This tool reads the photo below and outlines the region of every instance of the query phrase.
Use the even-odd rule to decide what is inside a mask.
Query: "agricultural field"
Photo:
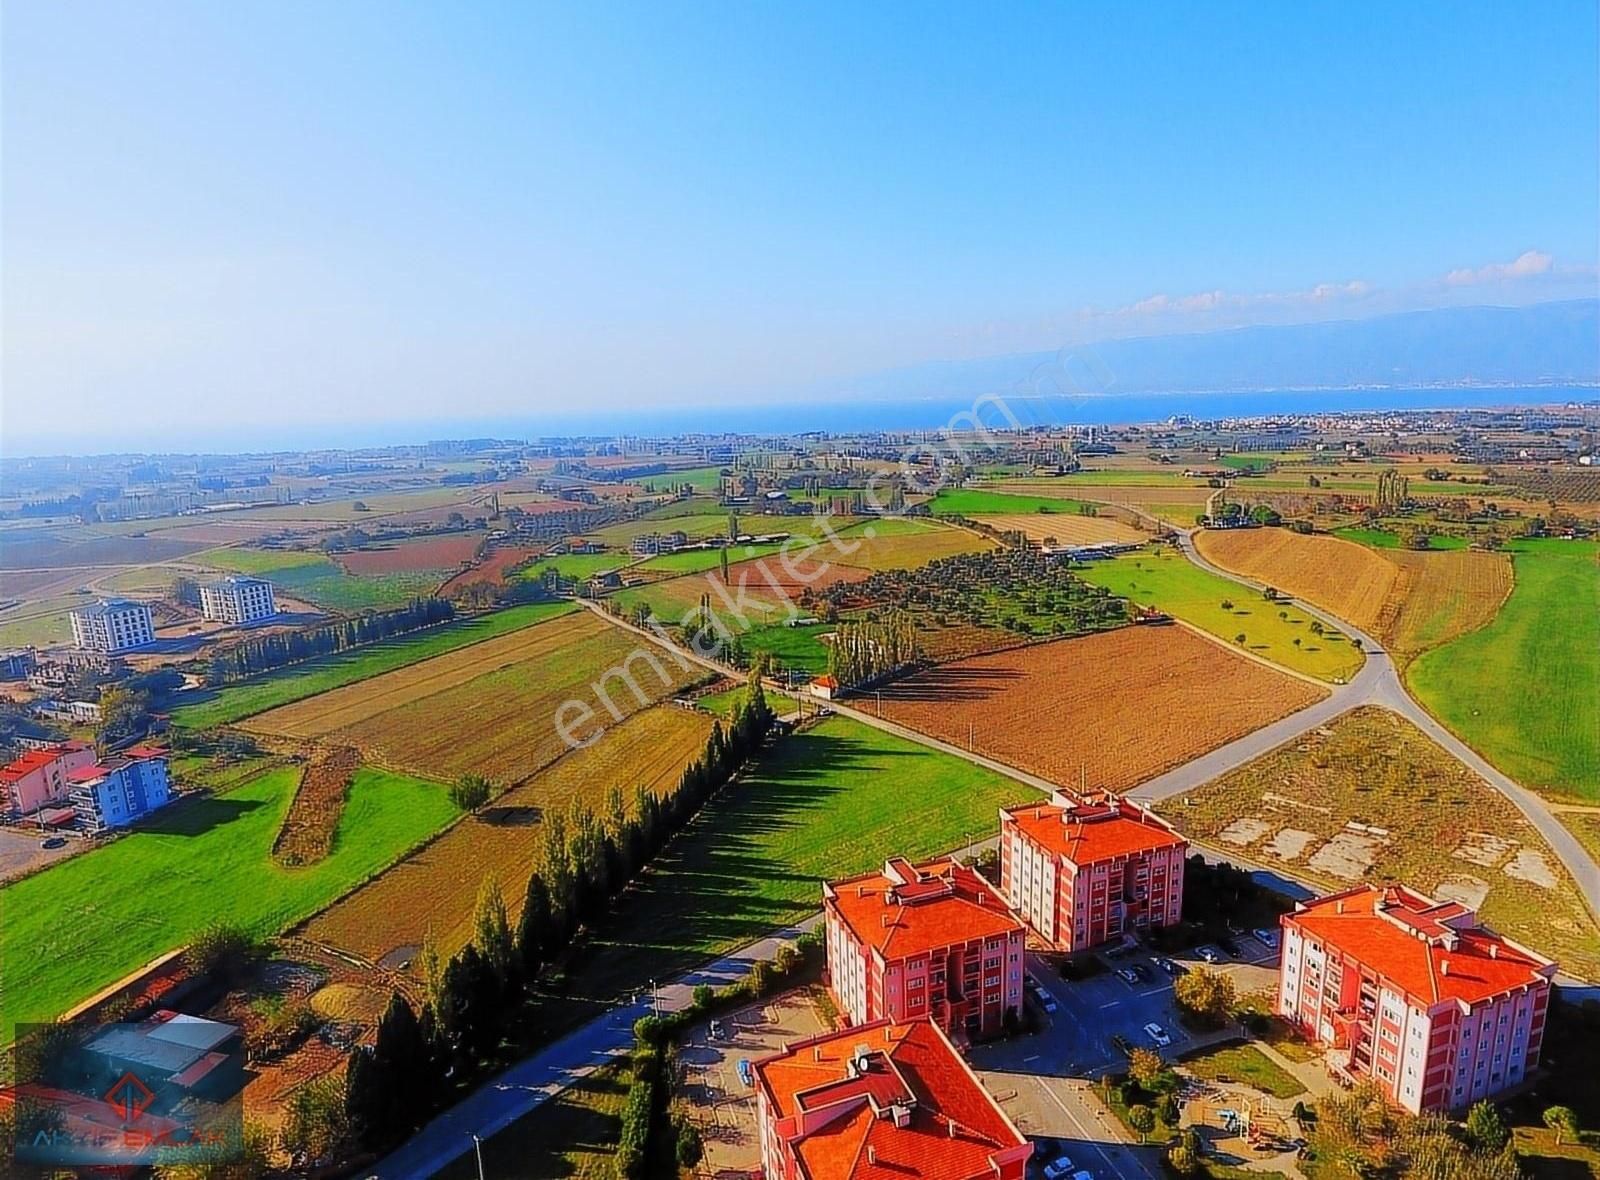
[[[452,573],[463,563],[473,559],[486,533],[476,531],[435,535],[379,544],[343,552],[336,555],[336,562],[348,573],[360,576],[368,576],[399,573]]]
[[[789,559],[778,556],[732,563],[725,583],[719,568],[627,589],[611,595],[609,601],[616,603],[629,618],[643,609],[668,627],[676,627],[699,607],[702,598],[709,595],[713,611],[733,630],[742,625],[739,614],[752,625],[780,622],[804,610],[798,603],[808,591],[821,591],[838,583],[864,580],[869,574],[855,567],[815,560]],[[731,601],[737,605],[737,612],[726,604]]]
[[[916,859],[954,850],[992,832],[998,807],[1038,797],[1033,789],[978,766],[836,715],[784,739],[733,788],[716,797],[645,875],[569,975],[570,988],[575,996],[601,1001],[687,969],[784,926],[818,909],[821,881],[866,871],[895,853]]]
[[[542,579],[547,571],[554,571],[564,578],[582,581],[598,573],[619,569],[636,560],[625,551],[609,551],[595,554],[564,554],[541,559],[526,567],[516,575],[519,579],[537,581]]]
[[[1326,693],[1179,627],[1132,626],[1079,638],[1028,646],[939,666],[886,687],[881,694],[884,717],[1069,787],[1126,789],[1311,704]]]
[[[1422,652],[1488,625],[1512,590],[1512,561],[1502,554],[1451,547],[1432,552],[1397,549],[1375,550],[1348,540],[1320,535],[1303,535],[1279,528],[1201,531],[1195,542],[1200,553],[1214,564],[1274,586],[1323,609],[1378,637],[1403,667]]]
[[[783,547],[783,541],[731,546],[726,549],[692,549],[657,555],[643,559],[635,569],[646,574],[669,577],[699,573],[720,569],[723,553],[727,554],[730,563],[741,563],[778,554]],[[773,526],[773,532],[786,531],[786,526]],[[802,547],[797,543],[790,552],[797,551]],[[622,564],[636,559],[625,557]]]
[[[684,766],[702,754],[714,720],[706,714],[666,704],[642,711],[613,727],[595,744],[566,754],[547,768],[461,820],[436,839],[306,923],[302,932],[316,943],[332,946],[374,964],[394,965],[411,957],[430,934],[445,959],[470,940],[475,903],[483,880],[491,877],[502,891],[513,924],[518,921],[530,873],[542,853],[542,815],[565,811],[578,799],[597,812],[605,809],[611,788],[620,788],[629,805],[639,785],[662,795],[676,788]]]
[[[193,561],[222,570],[258,576],[271,580],[279,595],[305,601],[324,610],[350,612],[401,605],[417,597],[431,595],[445,578],[454,572],[454,566],[443,570],[407,570],[358,576],[345,571],[340,565],[322,554],[295,550],[258,550],[238,548],[219,548],[195,554]]]
[[[185,728],[198,729],[237,722],[247,717],[347,685],[354,684],[471,645],[512,633],[578,609],[571,602],[535,603],[455,621],[435,628],[297,664],[233,685],[192,695],[199,699],[172,712],[172,723]]]
[[[288,813],[273,848],[273,857],[286,868],[314,864],[329,855],[352,779],[360,766],[359,753],[349,746],[316,747],[310,752]]]
[[[480,773],[502,788],[526,780],[569,748],[556,727],[557,709],[575,699],[594,711],[588,719],[573,711],[566,715],[575,736],[586,737],[613,719],[594,688],[601,678],[625,662],[643,701],[619,675],[606,680],[605,693],[623,717],[703,676],[697,667],[684,668],[671,656],[587,611],[471,646],[255,716],[243,728],[265,735],[295,739],[332,739],[356,746],[368,761],[448,781],[467,773]]]
[[[1382,550],[1398,550],[1402,548],[1400,534],[1386,529],[1351,526],[1332,529],[1333,536]],[[1468,541],[1462,537],[1446,534],[1432,534],[1429,538],[1428,550],[1459,550],[1468,548]]]
[[[107,534],[94,526],[67,525],[57,528],[8,529],[0,549],[0,569],[13,571],[80,566],[109,566],[147,564],[184,557],[206,548],[205,543],[156,536]]]
[[[1142,544],[1150,539],[1148,534],[1109,517],[1056,514],[1029,514],[1025,515],[978,515],[971,519],[1004,533],[1018,532],[1031,541],[1059,545],[1081,545],[1111,542],[1121,544]]]
[[[1525,786],[1586,802],[1600,801],[1600,619],[1600,543],[1531,538],[1508,543],[1515,585],[1491,623],[1423,654],[1407,669],[1406,684],[1433,714],[1493,764]]]
[[[1190,837],[1334,891],[1358,881],[1403,881],[1433,895],[1477,906],[1485,922],[1507,936],[1557,958],[1568,971],[1600,980],[1600,931],[1559,859],[1512,803],[1399,716],[1379,708],[1363,706],[1205,786],[1159,804],[1156,809]]]
[[[985,552],[998,547],[994,541],[969,531],[919,519],[888,517],[837,530],[837,543],[824,537],[818,555],[824,559],[872,571],[906,570],[920,567],[940,558]]]
[[[1088,507],[1082,500],[1059,495],[979,489],[946,489],[938,492],[927,505],[933,515],[955,515],[971,517],[990,515],[1057,514],[1070,515],[1079,513]]]
[[[365,767],[355,775],[331,854],[316,865],[289,870],[273,861],[272,849],[299,780],[299,768],[290,766],[268,771],[225,794],[187,799],[117,840],[0,889],[6,921],[0,924],[0,1039],[10,1040],[17,1023],[48,1020],[160,955],[179,946],[209,924],[225,920],[259,936],[273,935],[383,868],[447,824],[457,811],[441,786]]]
[[[1349,641],[1330,632],[1316,633],[1323,626],[1304,612],[1288,604],[1268,602],[1260,594],[1196,566],[1174,547],[1160,547],[1074,566],[1076,576],[1142,606],[1152,606],[1223,641],[1296,672],[1329,682],[1350,679],[1361,667],[1365,658]]]
[[[1004,494],[1008,497],[1055,497],[1065,487],[1075,499],[1065,502],[1073,506],[1061,511],[1076,511],[1076,503],[1081,501],[1124,503],[1142,507],[1147,504],[1190,504],[1198,510],[1213,492],[1202,480],[1179,480],[1152,484],[1144,482],[1097,482],[1073,483],[1069,485],[1023,481],[1008,486],[1011,490]],[[990,510],[1003,513],[1008,510],[1002,506]],[[1192,511],[1188,523],[1193,523]]]
[[[728,513],[718,509],[716,505],[702,502],[693,513],[664,518],[655,512],[638,519],[607,525],[590,534],[593,538],[625,552],[636,537],[670,532],[683,532],[691,541],[716,537],[726,537],[728,532]]]
[[[830,649],[822,637],[836,631],[835,624],[815,623],[796,627],[779,624],[756,627],[738,636],[739,644],[747,654],[763,653],[775,659],[774,671],[797,669],[818,676],[827,670]]]

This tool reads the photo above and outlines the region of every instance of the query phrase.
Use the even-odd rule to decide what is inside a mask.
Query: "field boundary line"
[[[1249,649],[1230,642],[1174,615],[1172,619],[1176,624],[1232,653],[1254,661],[1270,669],[1301,680],[1323,691],[1325,695],[1330,695],[1336,686],[1332,683],[1277,663]]]

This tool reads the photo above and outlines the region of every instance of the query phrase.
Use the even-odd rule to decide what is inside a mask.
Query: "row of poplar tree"
[[[602,920],[612,901],[758,749],[774,719],[755,674],[744,703],[735,713],[727,730],[716,723],[702,755],[684,770],[677,790],[664,798],[640,787],[630,812],[619,789],[613,789],[604,816],[576,802],[570,814],[546,818],[542,864],[529,878],[524,907],[514,932],[497,888],[487,882],[479,901],[473,940],[440,968],[437,961],[423,963],[428,996],[419,1013],[396,991],[378,1027],[375,1043],[353,1053],[346,1077],[345,1103],[351,1129],[366,1150],[381,1151],[415,1130],[454,1093],[500,1057],[504,1029],[533,994],[541,971],[565,953],[582,928]]]
[[[208,665],[206,679],[209,685],[219,685],[294,663],[378,642],[394,636],[438,625],[454,619],[455,610],[449,601],[432,597],[415,599],[406,606],[390,610],[369,612],[352,618],[308,628],[253,636],[219,649]]]

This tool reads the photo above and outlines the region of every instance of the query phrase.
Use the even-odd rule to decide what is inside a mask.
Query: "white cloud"
[[[1457,268],[1446,274],[1442,280],[1446,286],[1464,286],[1541,276],[1550,272],[1553,262],[1551,254],[1536,250],[1527,250],[1511,262],[1490,264],[1477,268]]]
[[[1256,308],[1327,304],[1342,299],[1361,299],[1372,293],[1374,288],[1362,279],[1339,283],[1320,283],[1308,289],[1284,292],[1232,293],[1220,289],[1179,296],[1158,293],[1116,310],[1110,314],[1127,317],[1167,313],[1200,314],[1228,311],[1245,311]]]

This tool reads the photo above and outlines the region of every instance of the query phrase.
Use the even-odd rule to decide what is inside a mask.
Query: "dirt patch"
[[[1271,830],[1271,825],[1260,819],[1249,817],[1243,817],[1230,824],[1217,835],[1222,841],[1242,847],[1248,846]]]
[[[1290,861],[1298,860],[1318,838],[1314,833],[1292,828],[1284,828],[1279,830],[1265,846],[1266,851],[1283,860]]]
[[[317,748],[304,771],[300,783],[273,847],[273,858],[286,867],[306,866],[321,861],[330,851],[352,777],[360,765],[360,754],[348,745]]]
[[[1514,840],[1484,832],[1470,832],[1467,837],[1450,855],[1481,867],[1493,868],[1502,862],[1518,844]]]
[[[1502,870],[1507,876],[1533,884],[1549,891],[1557,887],[1558,879],[1544,855],[1538,851],[1524,848],[1518,852]]]
[[[1466,875],[1459,875],[1444,878],[1434,890],[1434,896],[1440,900],[1455,901],[1475,910],[1481,906],[1489,891],[1489,886],[1487,882],[1479,878]]]
[[[1363,832],[1346,830],[1336,835],[1313,854],[1307,862],[1311,868],[1348,880],[1360,880],[1372,866],[1384,842],[1379,837]]]

